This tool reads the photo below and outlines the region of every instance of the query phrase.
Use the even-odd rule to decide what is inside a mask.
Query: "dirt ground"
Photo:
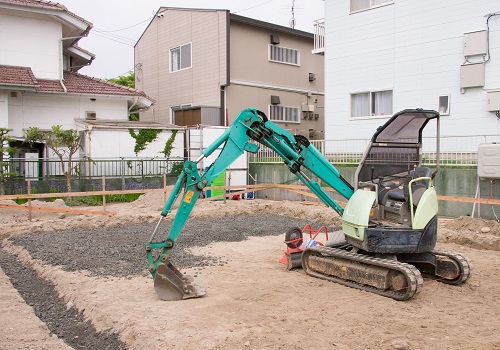
[[[500,349],[500,305],[498,293],[500,289],[500,226],[499,222],[465,217],[441,220],[437,249],[462,253],[473,263],[472,277],[463,285],[453,286],[426,279],[423,290],[412,300],[401,302],[310,277],[300,269],[289,271],[279,261],[285,249],[282,232],[272,232],[262,237],[251,237],[243,242],[218,242],[190,249],[192,254],[224,257],[225,264],[214,264],[203,269],[193,268],[183,271],[196,276],[196,282],[208,291],[205,297],[174,302],[160,301],[155,294],[151,277],[146,275],[135,275],[124,277],[98,277],[84,270],[70,271],[31,256],[26,249],[13,243],[9,238],[20,234],[66,230],[79,227],[104,228],[119,224],[155,223],[162,208],[163,195],[148,194],[133,203],[108,205],[107,210],[117,212],[116,216],[96,216],[35,212],[30,223],[24,210],[0,209],[2,250],[16,257],[24,266],[34,269],[39,276],[53,283],[58,294],[69,306],[78,309],[97,331],[112,330],[129,349],[288,349]],[[0,269],[0,349],[66,349],[70,347],[47,328],[46,324],[37,317],[33,308],[25,302],[4,272]],[[226,202],[199,202],[191,218],[206,218],[241,214],[270,213],[322,222],[330,226],[338,226],[338,216],[331,210],[323,206],[283,201],[242,200]],[[60,202],[35,204],[45,206],[65,206]]]

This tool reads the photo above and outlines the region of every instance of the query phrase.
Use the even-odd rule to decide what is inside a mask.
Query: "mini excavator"
[[[244,152],[257,152],[260,144],[274,150],[283,160],[286,166],[327,206],[332,208],[342,219],[343,240],[324,245],[312,246],[301,251],[299,261],[305,272],[309,275],[398,300],[407,300],[419,293],[423,286],[423,274],[442,282],[454,285],[463,284],[471,275],[471,265],[467,258],[460,254],[434,250],[437,239],[438,219],[438,201],[433,181],[439,166],[433,171],[422,166],[422,132],[431,120],[436,122],[437,140],[437,154],[439,154],[439,113],[431,110],[407,109],[397,113],[375,132],[355,173],[355,188],[345,180],[334,166],[303,135],[293,135],[268,119],[263,112],[250,108],[242,111],[229,128],[194,161],[187,161],[163,209],[159,220],[149,240],[145,245],[149,270],[152,275],[156,294],[162,300],[181,300],[205,295],[205,290],[194,283],[193,278],[180,272],[168,259],[191,212],[202,192],[224,170]],[[164,216],[169,214],[182,192],[182,198],[165,241],[154,241]],[[314,177],[333,189],[348,202],[344,208],[330,196]],[[199,170],[197,163],[222,147],[216,160],[204,171]],[[292,228],[285,239],[294,244],[302,239],[300,230]],[[309,171],[313,176],[306,174],[305,170]]]

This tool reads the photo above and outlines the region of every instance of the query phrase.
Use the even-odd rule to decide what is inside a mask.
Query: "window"
[[[440,95],[438,99],[438,110],[441,116],[442,115],[449,115],[450,113],[449,109],[450,107],[450,96],[448,95]]]
[[[373,8],[385,5],[394,3],[394,0],[350,0],[350,13],[352,13],[370,9]]]
[[[300,123],[300,108],[270,105],[269,119],[273,121],[284,122]]]
[[[288,64],[300,66],[300,52],[299,50],[287,48],[269,44],[269,60],[275,62],[283,63]]]
[[[191,43],[189,43],[184,45],[173,48],[170,51],[170,58],[171,62],[170,66],[171,68],[170,72],[175,72],[181,70],[191,68]]]
[[[391,89],[386,91],[382,91],[359,93],[351,94],[351,117],[355,118],[358,117],[379,116],[388,115],[392,115],[393,97],[393,93]]]

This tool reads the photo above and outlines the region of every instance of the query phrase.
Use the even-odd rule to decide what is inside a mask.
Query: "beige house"
[[[142,90],[157,101],[153,108],[140,114],[141,120],[182,125],[229,125],[241,110],[250,107],[262,110],[271,119],[286,129],[313,139],[324,139],[324,56],[311,54],[314,47],[314,35],[309,33],[232,14],[225,10],[168,8],[161,7],[135,46],[135,66],[136,88]]]

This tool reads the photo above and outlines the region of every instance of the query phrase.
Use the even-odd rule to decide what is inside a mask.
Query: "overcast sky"
[[[160,6],[171,7],[219,9],[224,9],[240,15],[288,27],[292,16],[292,7],[293,5],[296,24],[295,28],[304,31],[313,32],[313,21],[324,17],[324,0],[242,0],[232,1],[212,0],[206,1],[196,0],[54,0],[67,7],[70,11],[92,23],[94,27],[87,38],[82,38],[79,42],[79,46],[95,54],[96,58],[91,66],[82,68],[79,72],[83,74],[99,78],[113,78],[124,74],[133,69],[133,47]]]

